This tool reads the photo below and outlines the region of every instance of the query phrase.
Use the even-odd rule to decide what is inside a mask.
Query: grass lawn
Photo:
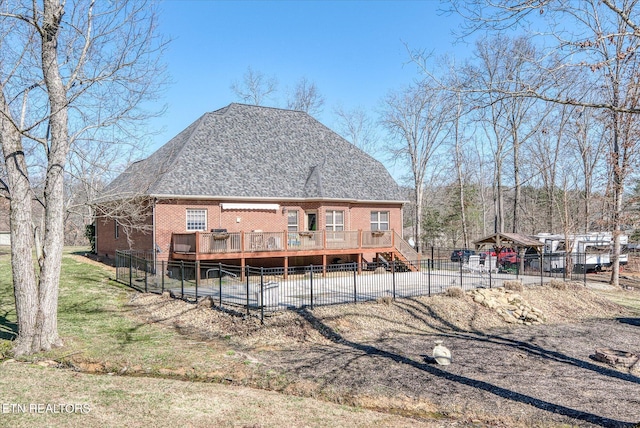
[[[76,249],[66,251],[63,258],[59,303],[59,331],[65,346],[47,353],[21,358],[19,362],[10,359],[11,342],[17,331],[11,279],[10,259],[7,247],[0,249],[0,414],[0,426],[24,427],[41,426],[76,426],[80,427],[125,426],[138,427],[209,426],[272,427],[291,426],[431,426],[428,422],[315,400],[248,388],[233,379],[234,375],[243,372],[238,378],[248,379],[265,377],[277,382],[278,374],[260,372],[260,367],[226,344],[224,340],[197,341],[179,334],[175,329],[137,321],[128,315],[127,303],[133,292],[110,279],[114,274],[106,268],[87,263],[71,253]],[[193,382],[203,375],[220,383]],[[71,368],[81,368],[86,373],[79,373]]]
[[[64,347],[45,354],[25,358],[25,360],[52,359],[63,362],[68,358],[106,364],[110,370],[116,372],[132,366],[142,366],[150,372],[156,372],[162,368],[169,369],[183,366],[185,359],[194,361],[194,369],[205,370],[214,367],[219,356],[219,349],[213,349],[209,346],[188,346],[188,341],[171,330],[138,322],[127,316],[126,302],[131,294],[131,290],[109,279],[113,274],[105,268],[80,261],[67,251],[63,257],[59,302],[59,332],[64,342]],[[0,255],[0,313],[4,318],[1,328],[3,341],[0,349],[6,350],[11,344],[7,341],[15,332],[15,314],[9,257]]]
[[[31,365],[9,363],[2,366],[0,380],[3,409],[0,414],[0,426],[10,427],[183,427],[333,427],[351,426],[358,427],[381,426],[399,427],[430,426],[424,422],[316,400],[243,387],[236,387],[213,383],[189,382],[157,378],[93,375]],[[60,407],[52,408],[57,403],[65,405],[67,413],[60,412]],[[23,414],[18,405],[26,409]],[[52,405],[47,412],[46,404]]]

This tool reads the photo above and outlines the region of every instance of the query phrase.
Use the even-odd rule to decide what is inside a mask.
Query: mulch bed
[[[487,334],[467,332],[451,332],[447,334],[410,335],[365,342],[344,341],[337,334],[331,335],[332,345],[314,347],[303,353],[295,351],[262,353],[261,359],[279,365],[288,372],[323,385],[335,394],[356,396],[380,393],[433,403],[441,412],[503,426],[551,426],[561,423],[583,426],[634,427],[640,422],[640,377],[591,359],[596,347],[613,345],[623,349],[639,349],[640,326],[637,318],[614,320],[597,320],[576,324],[542,325],[491,331]],[[430,354],[436,339],[442,339],[452,353],[452,364],[448,366],[433,364]]]

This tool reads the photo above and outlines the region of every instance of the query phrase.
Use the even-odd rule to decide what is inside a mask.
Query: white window
[[[118,219],[114,220],[114,235],[115,239],[118,239],[119,237],[119,224],[117,220]]]
[[[385,230],[383,231],[389,230],[389,211],[372,211],[371,214],[371,231]]]
[[[298,230],[298,213],[297,209],[292,211],[288,211],[287,215],[288,221],[288,232],[297,232]]]
[[[326,213],[326,230],[331,231],[344,231],[344,211],[328,210]]]
[[[203,209],[186,209],[186,231],[207,231],[207,211]]]

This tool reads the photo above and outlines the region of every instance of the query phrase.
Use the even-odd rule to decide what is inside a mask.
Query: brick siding
[[[156,203],[155,212],[156,222],[155,229],[158,260],[167,260],[170,254],[172,233],[187,233],[186,218],[187,209],[206,209],[207,232],[213,229],[225,229],[229,232],[248,232],[259,230],[266,232],[285,232],[288,227],[288,212],[298,211],[298,230],[307,230],[305,213],[314,210],[317,214],[317,230],[324,230],[326,226],[325,214],[329,210],[344,211],[344,229],[348,231],[371,230],[370,219],[372,211],[389,211],[389,229],[402,233],[402,219],[401,204],[380,204],[334,203],[311,202],[297,203],[271,201],[268,203],[279,203],[280,207],[277,211],[255,210],[222,210],[221,201],[163,200]],[[130,248],[125,235],[121,232],[119,238],[115,239],[114,220],[97,219],[97,244],[98,254],[113,257],[116,250]],[[153,250],[153,234],[133,233],[130,249],[148,251]],[[317,257],[313,259],[305,258],[304,262],[321,264],[322,259]],[[291,265],[303,263],[295,263],[297,257],[290,257]],[[350,261],[350,256],[340,257],[344,261]],[[150,215],[148,221],[150,226],[152,220]]]

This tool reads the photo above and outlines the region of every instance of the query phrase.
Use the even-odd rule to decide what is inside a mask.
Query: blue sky
[[[333,107],[340,104],[348,109],[359,106],[373,112],[386,92],[409,83],[418,75],[416,67],[407,63],[408,57],[405,45],[441,54],[464,50],[465,46],[453,46],[451,31],[461,21],[456,17],[445,16],[437,10],[442,6],[437,1],[195,1],[168,0],[161,2],[160,32],[172,40],[165,58],[172,83],[163,98],[168,107],[166,115],[151,124],[156,127],[162,126],[165,130],[154,139],[153,151],[166,142],[204,113],[216,110],[238,100],[230,87],[233,81],[241,81],[248,67],[279,80],[278,93],[270,105],[283,107],[287,88],[292,88],[302,76],[314,82],[325,99],[324,112],[317,118],[331,128],[334,124]]]

